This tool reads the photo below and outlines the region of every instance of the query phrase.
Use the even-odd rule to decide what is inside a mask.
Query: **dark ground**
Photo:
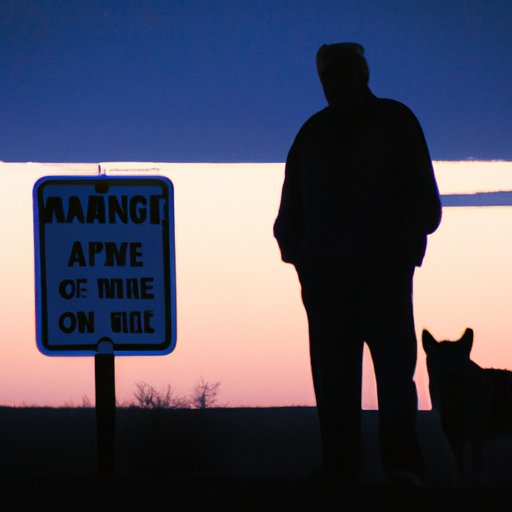
[[[189,511],[226,510],[249,511],[341,510],[474,511],[484,512],[512,510],[512,449],[507,443],[495,444],[487,451],[485,478],[477,485],[460,484],[452,459],[436,418],[430,411],[419,412],[419,434],[427,465],[425,488],[412,492],[395,489],[388,484],[378,462],[377,412],[363,411],[363,470],[360,486],[342,490],[338,485],[327,489],[309,477],[320,464],[320,451],[316,410],[307,406],[282,408],[185,410],[118,409],[116,439],[116,475],[98,475],[96,468],[95,409],[0,408],[0,512],[21,511],[89,511],[106,510],[147,512],[165,510]]]

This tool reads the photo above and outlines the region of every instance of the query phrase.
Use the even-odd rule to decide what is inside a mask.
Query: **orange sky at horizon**
[[[282,262],[271,230],[279,204],[284,164],[189,164],[116,162],[101,164],[112,174],[123,174],[112,169],[138,169],[135,174],[155,174],[169,177],[174,184],[175,196],[178,336],[176,350],[168,356],[116,357],[116,381],[118,402],[131,401],[136,382],[145,381],[159,389],[170,383],[177,394],[188,395],[201,377],[210,382],[221,382],[218,401],[233,406],[315,405],[310,374],[306,318],[300,298],[300,289],[293,267]],[[512,368],[512,328],[507,321],[512,302],[507,293],[512,282],[511,260],[512,242],[506,230],[512,222],[512,208],[505,207],[444,208],[442,226],[430,238],[424,265],[416,272],[414,297],[417,334],[426,326],[437,339],[455,339],[469,326],[476,331],[472,358],[482,366]],[[37,350],[35,340],[32,186],[39,177],[53,175],[97,174],[97,164],[0,163],[0,231],[5,249],[1,252],[2,304],[0,311],[0,404],[80,405],[83,395],[94,401],[94,363],[91,357],[46,357]],[[434,162],[440,193],[467,193],[479,191],[512,190],[512,162]],[[430,409],[424,353],[420,346],[416,379],[421,409]],[[363,402],[365,408],[377,407],[371,365],[366,357]]]

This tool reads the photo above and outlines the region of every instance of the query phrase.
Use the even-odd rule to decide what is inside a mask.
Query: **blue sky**
[[[512,160],[512,2],[501,0],[390,1],[298,0],[242,1],[72,0],[0,0],[0,161],[83,162],[122,161],[215,162],[282,162],[298,129],[308,117],[326,105],[315,70],[315,53],[321,44],[354,40],[364,45],[370,68],[370,85],[375,95],[400,100],[413,109],[423,126],[433,160],[492,159]]]

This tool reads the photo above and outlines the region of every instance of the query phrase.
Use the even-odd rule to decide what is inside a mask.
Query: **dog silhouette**
[[[422,343],[427,356],[427,367],[430,381],[429,388],[433,409],[439,414],[442,428],[451,448],[460,471],[467,475],[472,474],[474,478],[479,478],[481,474],[484,442],[487,440],[503,436],[512,437],[512,371],[489,368],[483,369],[469,358],[473,343],[473,330],[468,328],[458,341],[437,341],[427,330],[423,330]]]

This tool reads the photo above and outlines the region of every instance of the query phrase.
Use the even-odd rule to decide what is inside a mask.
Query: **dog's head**
[[[455,364],[463,360],[468,360],[472,347],[474,334],[472,329],[467,328],[461,338],[456,341],[444,341],[438,342],[427,330],[423,330],[422,337],[422,341],[423,347],[427,355],[427,362],[437,362],[447,364]]]

